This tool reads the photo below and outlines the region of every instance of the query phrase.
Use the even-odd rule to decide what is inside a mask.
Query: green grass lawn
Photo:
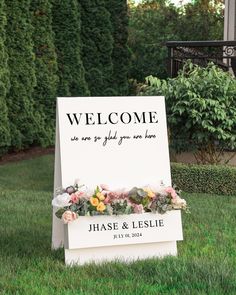
[[[69,295],[76,294],[122,294],[208,294],[236,294],[236,197],[198,194],[184,194],[191,208],[191,214],[182,214],[183,219],[184,241],[178,243],[178,257],[169,257],[162,259],[151,259],[127,264],[116,262],[97,265],[92,264],[81,267],[65,267],[64,262],[64,255],[63,250],[51,251],[51,201],[53,182],[53,156],[44,156],[36,159],[0,166],[0,281],[0,294],[65,294]]]

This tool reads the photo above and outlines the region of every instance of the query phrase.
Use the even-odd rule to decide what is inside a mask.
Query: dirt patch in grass
[[[45,148],[39,147],[32,147],[22,151],[12,152],[5,155],[0,158],[0,165],[3,165],[10,162],[15,162],[23,160],[30,159],[40,156],[49,154],[53,154],[55,150],[54,147],[49,147]]]

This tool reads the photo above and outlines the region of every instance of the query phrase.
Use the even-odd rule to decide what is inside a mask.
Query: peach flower
[[[90,199],[90,203],[95,207],[97,207],[99,203],[99,202],[98,198],[92,197]]]
[[[106,209],[106,207],[103,202],[100,202],[98,206],[97,207],[97,211],[102,212]]]
[[[100,192],[99,191],[96,195],[97,198],[101,201],[103,201],[105,198],[105,196]]]
[[[71,221],[75,220],[77,217],[76,213],[68,210],[64,212],[62,216],[63,222],[66,224]]]

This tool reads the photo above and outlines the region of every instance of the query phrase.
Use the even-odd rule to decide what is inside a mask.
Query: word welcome
[[[131,123],[135,124],[158,123],[157,112],[153,111],[148,111],[150,112],[143,112],[139,113],[135,112],[130,113],[128,112],[116,113],[118,112],[112,112],[108,114],[98,113],[66,113],[68,120],[71,125],[78,125],[82,124],[87,125],[102,125],[111,124],[115,125],[119,123],[125,124],[129,124]]]

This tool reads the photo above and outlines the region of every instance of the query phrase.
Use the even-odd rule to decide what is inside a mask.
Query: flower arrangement
[[[52,201],[52,205],[58,209],[55,214],[58,218],[62,218],[65,224],[76,219],[80,216],[111,215],[116,215],[138,213],[151,212],[155,213],[157,212],[162,214],[170,210],[179,209],[187,210],[187,206],[186,201],[180,197],[180,192],[171,187],[165,187],[163,184],[158,187],[148,186],[141,188],[135,187],[128,191],[124,190],[116,191],[111,191],[107,185],[102,184],[96,187],[94,191],[89,191],[84,185],[80,185],[77,180],[74,185],[57,191],[57,195]]]

